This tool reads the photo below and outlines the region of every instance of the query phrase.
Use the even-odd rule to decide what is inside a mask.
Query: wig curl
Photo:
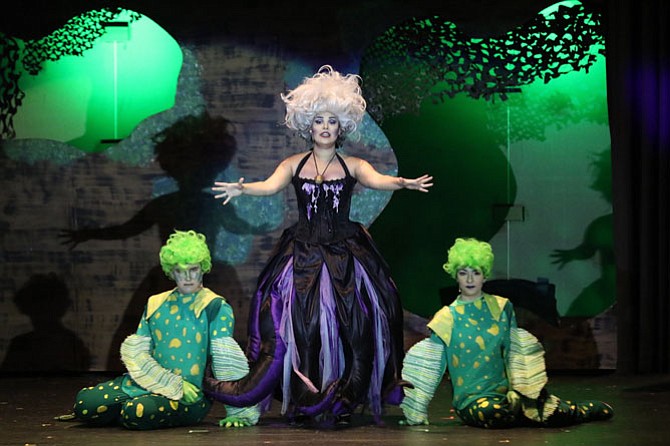
[[[314,76],[306,78],[299,86],[285,94],[280,95],[286,106],[285,125],[289,128],[297,131],[303,139],[311,140],[310,131],[313,120],[317,113],[327,111],[336,115],[339,121],[341,132],[340,139],[355,131],[364,117],[366,108],[366,102],[361,93],[359,84],[360,76],[353,74],[343,75],[335,70],[329,65],[323,65]]]
[[[443,265],[443,269],[450,275],[455,278],[460,269],[468,267],[481,271],[485,278],[490,277],[494,259],[494,255],[490,244],[473,238],[457,238],[453,246],[449,249],[447,262]]]
[[[175,230],[169,237],[166,243],[161,249],[159,254],[161,266],[163,270],[168,277],[172,278],[172,273],[175,266],[184,265],[199,264],[204,274],[211,270],[212,265],[210,252],[205,240],[205,236],[192,230],[186,231]]]

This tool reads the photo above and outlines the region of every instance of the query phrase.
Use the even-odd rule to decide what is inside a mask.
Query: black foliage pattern
[[[92,48],[95,41],[105,33],[104,23],[113,21],[124,10],[120,8],[104,8],[99,10],[90,11],[70,19],[63,27],[40,39],[28,41],[26,45],[23,63],[25,70],[29,73],[35,75],[39,72],[44,61],[56,61],[63,56],[70,55],[80,56],[87,50]],[[138,13],[130,12],[130,22],[137,20],[142,16]]]
[[[5,139],[12,138],[16,135],[13,126],[13,118],[25,95],[18,87],[18,82],[20,75],[17,66],[19,59],[19,46],[17,40],[2,33],[0,33],[0,111],[0,138]]]
[[[25,48],[20,52],[16,39],[0,33],[2,59],[0,89],[0,101],[2,113],[2,118],[0,124],[0,138],[12,138],[16,135],[13,127],[12,120],[25,94],[19,89],[18,82],[21,73],[17,66],[20,58],[25,72],[31,75],[37,75],[45,61],[56,61],[65,56],[80,56],[87,50],[92,48],[95,41],[105,33],[105,23],[113,21],[125,10],[121,8],[103,8],[103,9],[86,12],[69,20],[65,25],[52,33],[42,38],[25,42]],[[138,13],[129,11],[129,22],[137,20],[142,16]]]
[[[466,36],[457,29],[456,25],[437,16],[426,19],[413,19],[391,28],[373,41],[363,54],[360,71],[364,84],[363,92],[368,103],[368,112],[380,124],[385,117],[403,113],[417,113],[423,99],[429,98],[437,103],[462,92],[474,98],[507,100],[507,92],[541,78],[545,83],[569,71],[588,70],[599,54],[604,54],[604,41],[599,14],[587,11],[582,5],[568,6],[561,5],[553,15],[547,18],[539,14],[525,25],[496,38],[477,39]]]

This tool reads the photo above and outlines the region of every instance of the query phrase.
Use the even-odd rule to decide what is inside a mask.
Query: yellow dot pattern
[[[191,425],[202,421],[208,413],[211,403],[206,399],[191,405],[182,404],[176,401],[170,401],[162,395],[141,393],[140,395],[134,396],[122,390],[121,384],[128,381],[127,375],[123,375],[100,385],[83,389],[78,393],[75,405],[73,409],[78,420],[99,425],[115,424],[119,422],[125,427],[132,429],[154,429],[165,427]],[[101,401],[109,402],[101,405]]]
[[[152,356],[164,368],[200,387],[209,353],[207,349],[213,336],[231,336],[234,329],[234,319],[231,307],[208,290],[205,301],[194,295],[184,296],[175,292],[162,302],[148,318],[144,318],[138,325],[137,334],[152,339]],[[81,420],[104,424],[120,421],[125,427],[147,429],[198,423],[205,417],[211,402],[204,398],[195,404],[183,404],[156,394],[148,394],[126,374],[111,381],[82,389],[77,396],[74,408],[77,417]]]
[[[516,324],[511,306],[507,304],[497,320],[490,306],[483,298],[472,302],[465,303],[457,301],[450,306],[453,317],[452,338],[458,342],[451,342],[447,349],[449,360],[449,373],[454,384],[453,404],[455,408],[462,408],[475,401],[483,395],[496,394],[506,395],[509,384],[506,376],[504,355],[509,346],[509,328]],[[487,400],[483,398],[475,410],[483,409],[491,409]],[[473,417],[480,418],[479,414],[473,412]]]
[[[209,353],[207,350],[211,340],[221,336],[231,336],[234,329],[234,319],[231,307],[221,299],[215,299],[209,302],[207,306],[202,304],[202,295],[184,295],[174,292],[161,304],[147,321],[146,334],[141,334],[138,329],[138,334],[151,336],[153,340],[153,356],[161,366],[174,373],[185,377],[191,383],[201,386],[205,367]],[[217,312],[208,310],[210,305],[216,305]],[[208,289],[200,292],[212,293]]]
[[[501,395],[491,395],[493,396],[482,397],[472,401],[462,409],[455,409],[458,416],[468,425],[487,428],[498,428],[511,427],[517,424],[517,417],[516,413],[507,402],[505,396]]]

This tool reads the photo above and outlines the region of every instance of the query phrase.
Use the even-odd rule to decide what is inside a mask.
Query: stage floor
[[[109,374],[90,373],[79,375],[54,375],[36,376],[0,375],[0,445],[38,446],[49,445],[121,445],[125,446],[138,445],[307,445],[314,446],[366,444],[371,445],[518,445],[528,446],[539,445],[637,445],[670,444],[670,376],[623,377],[614,373],[604,375],[559,373],[550,375],[550,391],[566,399],[576,401],[583,399],[602,399],[614,405],[615,415],[611,420],[557,429],[539,428],[519,428],[503,430],[484,430],[461,425],[450,410],[450,392],[448,382],[444,381],[430,407],[431,425],[410,427],[397,425],[402,415],[397,407],[389,407],[384,417],[385,426],[374,425],[369,414],[356,414],[350,427],[343,428],[290,427],[279,413],[279,404],[275,402],[271,411],[263,417],[257,426],[238,429],[219,428],[217,422],[226,412],[217,402],[205,421],[198,426],[154,431],[129,431],[118,427],[90,428],[75,422],[55,421],[53,417],[70,411],[75,393],[81,388],[111,378]]]

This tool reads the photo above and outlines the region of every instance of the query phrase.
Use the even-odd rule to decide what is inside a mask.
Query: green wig
[[[489,278],[492,270],[494,256],[490,244],[473,238],[457,238],[453,246],[448,250],[448,262],[443,265],[443,269],[455,279],[459,269],[469,267],[481,271],[485,278]]]
[[[186,231],[175,230],[175,232],[171,234],[166,243],[161,249],[159,255],[162,268],[165,273],[168,277],[172,278],[172,272],[175,266],[182,265],[199,264],[204,274],[211,270],[212,265],[210,252],[205,240],[205,236],[192,230]]]

